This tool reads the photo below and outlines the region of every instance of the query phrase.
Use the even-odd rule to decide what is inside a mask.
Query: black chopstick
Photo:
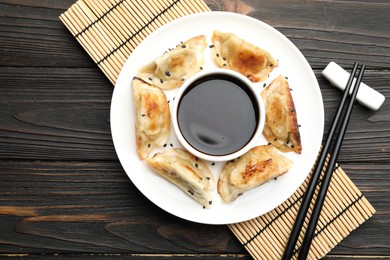
[[[365,65],[361,65],[359,74],[356,81],[348,106],[343,118],[341,116],[353,82],[354,77],[358,68],[359,64],[355,62],[349,79],[348,80],[344,93],[339,105],[328,133],[326,141],[321,152],[309,183],[296,219],[287,245],[284,252],[282,259],[286,260],[291,259],[295,251],[295,246],[302,228],[308,210],[317,185],[318,180],[321,174],[328,153],[330,154],[330,158],[325,175],[324,175],[316,201],[312,213],[300,251],[298,259],[306,259],[308,253],[310,248],[313,236],[319,217],[326,194],[332,175],[334,168],[349,120],[356,97],[365,69]],[[330,148],[336,129],[340,121],[342,122],[336,142],[331,152]]]

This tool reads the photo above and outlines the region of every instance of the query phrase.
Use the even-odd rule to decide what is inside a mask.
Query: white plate
[[[258,20],[242,15],[223,12],[206,12],[185,17],[174,21],[158,29],[144,40],[134,51],[126,62],[118,78],[113,94],[111,108],[111,128],[114,145],[120,161],[126,173],[138,189],[151,201],[166,211],[176,216],[190,221],[209,224],[224,224],[240,222],[257,217],[275,208],[288,198],[297,190],[309,173],[314,163],[319,150],[323,134],[324,115],[322,98],[319,86],[313,71],[300,51],[282,34],[270,26]],[[131,81],[135,73],[141,66],[159,56],[165,51],[190,38],[197,35],[206,35],[208,43],[211,46],[211,37],[213,30],[217,30],[234,33],[245,40],[269,51],[280,63],[265,82],[257,83],[260,94],[264,83],[269,84],[277,75],[282,74],[288,78],[296,108],[302,141],[302,154],[289,153],[284,154],[295,162],[292,168],[289,172],[282,176],[246,193],[230,204],[222,204],[216,189],[213,195],[213,208],[205,209],[179,189],[155,174],[137,157],[135,145],[134,113],[132,100]],[[209,165],[217,180],[222,163],[211,165],[211,161]],[[214,66],[209,55],[210,49],[206,47],[206,62],[204,69]],[[181,147],[173,132],[167,146]],[[167,99],[173,102],[172,98],[176,90],[166,91]],[[267,144],[266,140],[262,137],[257,144]]]

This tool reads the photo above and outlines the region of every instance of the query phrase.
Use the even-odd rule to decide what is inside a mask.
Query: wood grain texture
[[[73,4],[75,0],[0,0],[0,258],[65,259],[69,258],[86,259],[138,258],[146,259],[187,258],[221,259],[251,259],[247,252],[226,226],[211,226],[192,223],[174,217],[155,206],[138,191],[128,178],[117,159],[111,138],[109,123],[112,88],[111,84],[57,17]],[[365,1],[305,1],[205,0],[211,9],[243,13],[268,23],[284,34],[300,49],[314,69],[322,91],[325,111],[325,130],[329,127],[340,96],[340,91],[330,86],[320,72],[332,59],[347,69],[355,60],[364,62],[368,67],[363,81],[383,93],[388,98],[379,111],[373,112],[359,105],[355,107],[339,158],[341,166],[376,209],[377,213],[334,248],[326,258],[330,259],[361,258],[390,258],[390,211],[390,195],[388,175],[390,167],[390,106],[388,100],[390,96],[390,37],[388,27],[390,23],[390,4],[387,0]]]

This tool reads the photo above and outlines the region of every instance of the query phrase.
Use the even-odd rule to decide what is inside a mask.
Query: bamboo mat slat
[[[61,15],[60,19],[110,81],[114,85],[123,65],[137,45],[151,33],[163,25],[180,17],[200,12],[206,12],[210,10],[203,0],[145,0],[141,1],[125,0],[79,0]],[[323,257],[345,237],[374,214],[375,210],[346,174],[338,165],[335,169],[309,254],[309,259],[318,259]],[[255,259],[280,259],[287,242],[309,180],[309,176],[298,190],[287,200],[275,209],[263,215],[248,221],[227,225],[238,239]],[[301,236],[298,241],[295,251],[299,250],[303,237]],[[305,230],[307,222],[302,229]],[[309,210],[311,212],[313,205]]]

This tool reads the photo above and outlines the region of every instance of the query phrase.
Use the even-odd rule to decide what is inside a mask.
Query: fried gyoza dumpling
[[[186,79],[201,70],[205,60],[204,51],[207,45],[205,36],[201,35],[202,36],[197,36],[190,39],[171,50],[158,57],[150,63],[143,67],[137,72],[136,76],[149,83],[165,90],[180,87]]]
[[[263,90],[261,94],[265,107],[266,111],[265,126],[264,124],[263,134],[269,142],[283,152],[287,152],[294,151],[300,154],[302,149],[299,128],[297,122],[297,116],[294,103],[290,91],[289,85],[286,79],[281,75],[280,75],[270,83],[270,85]]]
[[[144,82],[140,79],[134,78],[132,82],[133,94],[133,99],[135,111],[135,116],[136,150],[141,160],[146,158],[154,148],[164,145],[168,140],[170,133],[170,125],[171,119],[169,106],[165,95],[162,90]]]
[[[252,44],[245,41],[234,34],[230,33],[226,33],[218,31],[214,31],[212,38],[212,42],[214,46],[211,53],[213,61],[220,67],[234,70],[249,78],[253,82],[257,82],[265,80],[273,69],[278,66],[278,61],[272,57],[270,53]]]
[[[255,146],[245,154],[236,160],[227,162],[223,168],[218,181],[218,191],[224,203],[228,203],[233,201],[245,192],[257,187],[287,172],[292,167],[292,161],[282,155],[279,154],[277,149],[270,145]]]
[[[214,177],[206,164],[185,150],[178,148],[171,148],[164,150],[160,153],[155,154],[153,158],[148,158],[144,161],[152,168],[152,170],[181,189],[208,209],[212,206],[212,191],[215,185]]]

